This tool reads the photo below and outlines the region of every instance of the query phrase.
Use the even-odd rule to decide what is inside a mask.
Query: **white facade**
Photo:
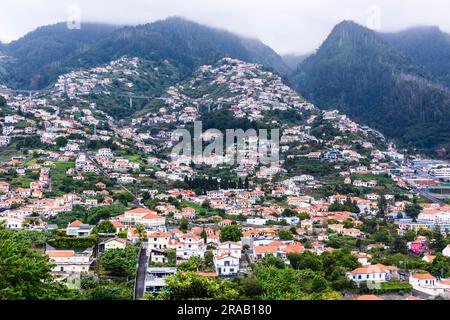
[[[224,253],[226,254],[218,255],[214,256],[214,263],[216,271],[219,276],[232,276],[237,275],[237,274],[239,270],[239,256],[236,256],[231,253]]]
[[[107,240],[105,243],[105,252],[106,250],[117,249],[125,249],[126,247],[126,240],[124,239],[119,238],[115,238],[113,239]]]
[[[176,246],[176,255],[177,259],[188,260],[190,257],[197,256],[203,259],[206,249],[206,247],[202,238],[195,236],[190,237],[188,236],[184,236],[179,239],[179,241]]]
[[[52,271],[58,273],[84,273],[88,272],[92,259],[91,260],[92,252],[90,251],[85,251],[84,253],[80,254],[75,253],[73,250],[52,250],[46,252],[54,266]]]

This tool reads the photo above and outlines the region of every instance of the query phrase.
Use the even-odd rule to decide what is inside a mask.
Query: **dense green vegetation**
[[[447,89],[433,81],[431,73],[385,41],[381,36],[370,30],[351,22],[345,21],[335,27],[331,34],[316,53],[305,60],[293,76],[293,83],[306,97],[320,107],[329,108],[336,108],[358,121],[372,126],[380,130],[389,137],[397,138],[403,145],[432,153],[439,146],[447,144],[450,140],[450,95]]]
[[[14,58],[7,62],[5,66],[7,75],[0,80],[7,81],[10,85],[22,88],[30,88],[34,89],[44,87],[54,80],[62,73],[66,71],[64,63],[68,58],[85,50],[90,45],[96,42],[117,28],[116,26],[87,23],[83,23],[82,29],[68,29],[66,23],[59,23],[54,25],[41,27],[8,45],[5,46],[4,50],[6,54]]]
[[[125,55],[135,56],[149,60],[160,66],[169,61],[174,67],[177,75],[186,76],[200,65],[224,56],[230,56],[253,62],[261,63],[287,74],[287,68],[281,58],[270,48],[255,40],[243,39],[228,32],[204,26],[179,18],[168,18],[168,19],[131,27],[122,27],[84,23],[81,29],[68,29],[64,23],[39,28],[9,45],[5,45],[4,51],[11,57],[5,66],[6,72],[1,80],[13,86],[24,88],[44,88],[58,77],[57,76],[72,69],[95,66],[109,62]],[[160,76],[161,83],[154,82],[155,88],[162,89],[165,80]],[[175,79],[168,76],[169,82]]]
[[[358,265],[356,258],[352,258],[349,252],[338,252],[333,256],[327,256],[323,259],[317,256],[313,258],[319,261],[320,267],[313,264],[304,265],[296,264],[294,268],[286,265],[283,260],[270,255],[264,258],[260,264],[253,266],[253,275],[248,277],[240,277],[230,281],[200,276],[192,272],[180,272],[167,278],[168,289],[155,296],[150,294],[144,298],[151,299],[161,299],[165,300],[178,299],[207,299],[224,299],[235,300],[239,299],[270,300],[338,300],[343,299],[342,295],[332,288],[352,288],[351,283],[345,278],[344,271]],[[333,259],[338,259],[336,264]],[[293,261],[297,257],[291,257]],[[299,259],[304,259],[301,255]]]
[[[431,72],[435,77],[450,86],[450,35],[440,30],[439,27],[428,26],[412,28],[401,32],[381,34],[381,36],[393,46],[397,48],[407,55],[413,58],[415,62],[423,66]]]
[[[50,273],[51,267],[48,257],[41,252],[32,251],[33,241],[25,235],[25,232],[17,232],[10,230],[6,230],[0,227],[0,300],[41,300],[64,299],[72,299],[76,298],[77,294],[67,288],[64,284],[60,283],[54,282]]]
[[[61,228],[67,227],[67,225],[76,220],[79,220],[84,223],[97,224],[100,220],[105,219],[116,216],[123,213],[127,208],[121,204],[113,204],[115,205],[97,207],[95,208],[87,209],[80,206],[74,206],[73,210],[70,212],[60,214],[55,217],[50,219],[49,223],[57,224]]]
[[[110,249],[105,251],[102,255],[100,265],[102,270],[109,274],[109,275],[123,277],[130,277],[135,275],[139,248],[139,246],[129,245],[126,250],[120,249]]]

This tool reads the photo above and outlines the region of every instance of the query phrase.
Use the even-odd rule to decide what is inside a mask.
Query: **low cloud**
[[[200,0],[79,0],[0,0],[0,40],[6,42],[16,39],[39,26],[70,20],[74,7],[79,7],[82,21],[100,22],[131,25],[150,22],[175,15],[182,16],[195,21],[244,35],[259,38],[280,53],[303,53],[315,50],[329,33],[333,26],[344,19],[350,19],[374,29],[385,31],[394,31],[417,25],[438,25],[444,30],[450,32],[450,20],[447,15],[450,10],[450,3],[445,0],[377,0],[249,0],[232,0],[222,1]]]

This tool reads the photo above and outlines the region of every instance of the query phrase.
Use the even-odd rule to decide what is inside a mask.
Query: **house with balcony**
[[[215,268],[218,275],[219,276],[236,276],[239,270],[240,254],[238,255],[233,254],[235,253],[229,252],[224,252],[218,255],[215,255],[213,259]]]
[[[88,249],[81,253],[77,253],[73,250],[56,250],[53,249],[45,251],[51,261],[54,265],[52,269],[52,273],[61,274],[82,273],[87,273],[93,261],[92,253],[92,249]]]
[[[150,293],[154,294],[159,292],[167,287],[165,280],[168,276],[174,275],[178,269],[171,267],[158,267],[156,268],[152,267],[147,268],[144,286],[144,294]]]

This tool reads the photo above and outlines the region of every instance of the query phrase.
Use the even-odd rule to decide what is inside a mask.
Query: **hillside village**
[[[27,95],[14,93],[5,88],[0,91],[5,100],[0,112],[0,219],[2,228],[40,237],[39,243],[33,243],[33,249],[51,259],[53,279],[82,292],[90,292],[89,281],[99,284],[104,278],[123,292],[121,297],[129,299],[155,299],[163,297],[172,283],[169,279],[185,274],[214,281],[226,281],[238,287],[257,286],[252,297],[250,289],[239,295],[237,289],[230,289],[231,298],[287,298],[286,292],[266,292],[275,276],[294,271],[314,284],[314,291],[296,288],[291,297],[306,299],[407,300],[450,299],[450,184],[450,163],[403,153],[377,131],[357,123],[335,110],[320,110],[302,98],[285,84],[280,77],[258,65],[227,58],[200,67],[192,77],[148,99],[127,119],[118,120],[96,96],[110,96],[119,90],[133,91],[136,78],[160,71],[136,58],[123,57],[104,66],[64,74],[48,90]],[[281,128],[280,166],[272,167],[251,160],[235,165],[217,164],[222,154],[199,160],[193,156],[173,159],[168,155],[176,142],[171,133],[176,128],[188,128],[194,121],[202,120],[212,128],[227,129],[228,119],[246,124]],[[267,149],[268,141],[260,139],[261,153]],[[215,138],[203,136],[204,142]]]

